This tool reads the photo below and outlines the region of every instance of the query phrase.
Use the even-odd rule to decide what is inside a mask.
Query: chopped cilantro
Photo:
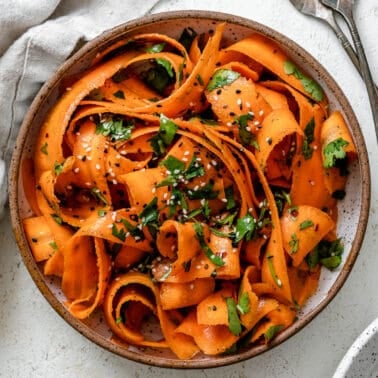
[[[226,188],[225,189],[225,195],[227,200],[226,209],[229,210],[233,209],[236,205],[235,199],[234,196],[233,185],[231,185]]]
[[[156,44],[146,49],[146,52],[151,53],[159,53],[163,51],[165,46],[165,44],[163,41],[162,43]]]
[[[121,90],[119,90],[114,93],[113,94],[114,97],[122,99],[125,99],[125,96],[123,91]]]
[[[100,209],[99,211],[98,209],[98,216],[100,217],[104,217],[105,216],[107,212],[104,210]]]
[[[158,133],[153,137],[150,140],[151,147],[153,148],[155,154],[159,156],[165,153],[167,147],[171,144],[175,136],[178,127],[173,121],[168,118],[162,113],[160,116],[160,127]]]
[[[238,243],[239,242],[244,238],[248,241],[252,238],[253,233],[255,229],[255,221],[253,217],[249,214],[247,214],[243,217],[238,219],[237,222],[235,232],[235,237],[233,241],[234,243]]]
[[[106,120],[101,122],[96,125],[96,134],[101,134],[107,137],[109,135],[111,142],[122,141],[127,140],[131,137],[131,133],[134,128],[134,123],[128,120],[124,126],[124,120],[120,119],[121,120],[114,120]]]
[[[305,159],[307,160],[311,158],[313,153],[313,149],[310,145],[314,140],[314,131],[315,125],[314,116],[307,124],[304,131],[305,136],[302,147],[302,153]]]
[[[266,341],[268,342],[274,338],[284,327],[283,325],[274,325],[270,327],[269,328],[265,333],[264,336]]]
[[[248,128],[248,121],[250,120],[252,121],[254,117],[251,113],[247,113],[235,118],[236,123],[238,124],[239,130],[239,136],[241,143],[245,146],[251,146],[255,147],[256,150],[259,150],[259,146],[255,138],[255,136]]]
[[[43,154],[48,155],[48,149],[47,151],[48,146],[47,142],[45,142],[40,149],[40,150]]]
[[[139,219],[141,220],[143,226],[149,225],[150,224],[155,223],[158,221],[159,215],[157,204],[158,200],[155,196],[143,209],[139,215]]]
[[[293,254],[298,252],[299,244],[299,239],[298,239],[296,234],[294,232],[291,236],[291,240],[289,241],[290,253]]]
[[[189,199],[193,200],[198,199],[216,199],[218,196],[219,191],[214,191],[213,188],[214,184],[212,183],[207,183],[206,185],[202,187],[197,190],[191,189],[187,189],[185,190],[187,195]]]
[[[301,223],[300,222],[299,229],[302,230],[306,229],[314,225],[313,221],[309,219],[306,220]]]
[[[125,228],[120,228],[119,230],[115,224],[113,224],[112,229],[112,235],[116,237],[122,241],[123,243],[126,239],[126,233],[124,229]]]
[[[227,85],[229,85],[234,82],[234,81],[240,77],[240,73],[227,69],[220,69],[216,71],[216,72],[209,82],[206,89],[210,92],[211,91],[218,88],[222,88]]]
[[[61,225],[63,224],[63,220],[62,219],[59,215],[55,214],[51,214],[51,216],[57,224]]]
[[[91,189],[91,193],[95,195],[98,199],[106,205],[109,205],[108,201],[106,199],[101,191],[96,187],[95,187]]]
[[[61,164],[57,162],[55,162],[54,165],[54,171],[57,176],[63,171],[63,164]]]
[[[242,331],[242,327],[237,311],[237,306],[233,298],[230,297],[226,298],[225,297],[228,313],[229,329],[231,333],[232,333],[236,336],[239,336]]]
[[[208,259],[214,264],[218,266],[223,266],[225,263],[223,259],[219,256],[215,254],[207,244],[204,237],[203,229],[200,223],[196,222],[193,225],[196,235],[196,237],[200,244],[201,248]]]
[[[284,72],[288,75],[292,75],[302,82],[304,90],[312,97],[312,99],[318,102],[322,101],[324,97],[324,94],[322,89],[316,81],[301,72],[299,68],[291,61],[288,60],[284,62]]]
[[[266,256],[269,269],[269,270],[274,281],[278,287],[282,287],[282,282],[278,276],[277,276],[273,263],[272,259],[274,258],[272,257],[274,256],[266,254],[268,255]]]
[[[122,217],[121,221],[124,225],[131,236],[133,236],[135,240],[144,240],[145,238],[143,231],[137,226],[133,226],[127,219],[123,218]]]
[[[157,57],[156,62],[165,69],[169,77],[172,78],[174,77],[174,74],[173,69],[171,63],[167,60],[163,58],[158,58]]]
[[[58,248],[58,247],[55,241],[51,242],[49,244],[52,248],[55,252]]]
[[[340,160],[345,158],[346,157],[346,153],[344,148],[342,148],[346,146],[350,143],[341,138],[339,138],[329,143],[324,147],[323,151],[324,159],[323,164],[324,168],[330,168],[335,166],[337,160]]]
[[[161,66],[157,66],[149,69],[143,76],[146,83],[148,85],[158,92],[163,93],[165,89],[171,81],[171,79],[166,70]]]
[[[237,308],[240,314],[244,315],[248,313],[250,310],[250,301],[249,296],[247,292],[243,292],[240,296],[238,301]]]

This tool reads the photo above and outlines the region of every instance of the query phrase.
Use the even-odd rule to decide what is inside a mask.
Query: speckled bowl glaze
[[[370,323],[364,331],[360,334],[344,356],[337,368],[333,377],[334,378],[376,377],[378,376],[378,317]]]
[[[201,11],[184,11],[158,14],[129,22],[110,30],[87,44],[61,66],[59,70],[48,80],[37,95],[26,116],[21,128],[14,151],[10,174],[10,198],[11,214],[14,232],[24,262],[37,286],[54,309],[73,327],[89,339],[110,351],[134,361],[163,367],[180,368],[207,368],[226,365],[254,357],[282,343],[307,325],[330,302],[340,289],[350,272],[358,254],[362,243],[368,218],[370,197],[370,178],[367,152],[361,131],[356,118],[350,105],[339,87],[322,66],[301,47],[283,35],[265,26],[250,20],[226,14]],[[345,246],[342,265],[334,272],[322,271],[319,289],[299,314],[299,319],[290,327],[277,336],[269,345],[254,346],[232,355],[225,355],[213,357],[200,355],[191,360],[179,360],[170,351],[120,346],[111,341],[111,334],[100,313],[84,321],[77,320],[69,313],[63,303],[64,299],[57,281],[43,275],[41,269],[34,260],[25,237],[21,220],[31,212],[24,196],[20,175],[20,163],[24,158],[32,156],[34,144],[42,122],[60,94],[61,87],[65,80],[85,70],[96,55],[121,39],[140,33],[149,32],[160,32],[178,38],[184,27],[191,27],[198,32],[204,32],[214,28],[216,23],[227,21],[224,38],[230,42],[243,38],[253,32],[259,32],[275,40],[297,65],[316,79],[321,84],[329,99],[331,109],[340,109],[346,118],[358,150],[359,159],[352,168],[348,183],[346,198],[340,203],[338,233],[343,239]]]

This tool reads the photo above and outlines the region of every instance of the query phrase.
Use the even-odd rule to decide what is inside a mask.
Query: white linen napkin
[[[3,215],[8,196],[7,189],[7,171],[16,137],[21,123],[32,100],[42,85],[81,42],[92,39],[102,32],[110,28],[134,18],[149,14],[158,0],[145,0],[141,1],[127,0],[1,0],[0,25],[0,198],[0,220]]]

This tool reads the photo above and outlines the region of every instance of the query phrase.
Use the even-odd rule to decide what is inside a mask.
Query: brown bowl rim
[[[339,291],[349,275],[359,253],[367,226],[369,214],[371,183],[368,156],[363,135],[352,107],[336,82],[321,64],[307,51],[289,38],[271,28],[253,20],[227,13],[197,10],[169,11],[146,16],[126,22],[107,31],[87,43],[71,57],[67,59],[42,87],[32,103],[21,126],[12,157],[9,176],[9,199],[12,227],[23,261],[36,285],[49,303],[64,320],[80,333],[93,342],[109,351],[133,361],[153,366],[171,368],[212,368],[228,365],[249,359],[269,350],[285,341],[302,329],[328,305]],[[203,360],[196,359],[190,360],[183,360],[152,356],[147,356],[133,352],[114,343],[95,332],[88,326],[72,316],[66,308],[51,291],[45,282],[45,278],[33,258],[25,237],[18,205],[18,192],[19,164],[28,134],[29,125],[32,124],[39,107],[59,82],[62,75],[86,54],[107,41],[115,38],[120,34],[131,34],[135,28],[152,24],[159,21],[175,21],[185,18],[202,19],[215,23],[224,21],[232,25],[240,25],[265,35],[275,40],[288,51],[293,51],[307,63],[327,85],[338,99],[347,118],[358,150],[360,166],[362,196],[357,230],[347,259],[335,282],[325,298],[312,310],[275,338],[269,345],[256,346],[233,355],[216,357]]]

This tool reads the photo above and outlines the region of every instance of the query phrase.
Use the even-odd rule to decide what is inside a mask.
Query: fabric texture
[[[152,0],[135,1],[131,0],[31,0],[0,0],[1,11],[0,16],[0,116],[0,218],[2,217],[8,196],[7,189],[7,173],[13,148],[20,125],[31,102],[42,85],[75,49],[84,42],[92,39],[104,31],[129,20],[149,14],[159,0]]]

